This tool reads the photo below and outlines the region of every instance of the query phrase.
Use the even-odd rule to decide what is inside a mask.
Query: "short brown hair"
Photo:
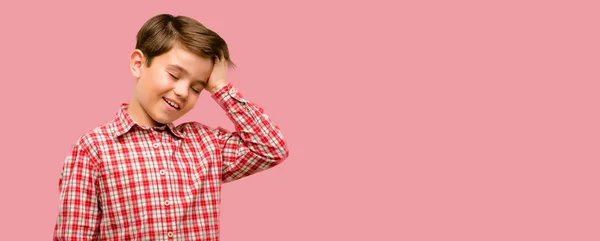
[[[211,59],[213,62],[220,57],[222,52],[225,59],[232,68],[236,66],[231,60],[226,42],[215,32],[207,28],[195,19],[185,16],[174,16],[170,14],[159,14],[146,21],[137,33],[136,49],[139,49],[146,56],[146,63],[149,68],[153,58],[162,54],[170,50],[175,43],[179,43],[185,48],[198,56]]]

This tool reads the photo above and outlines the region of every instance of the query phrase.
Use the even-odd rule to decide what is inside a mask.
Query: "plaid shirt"
[[[54,232],[54,240],[219,240],[220,191],[221,185],[270,168],[282,162],[288,155],[288,148],[278,127],[273,124],[262,108],[244,98],[230,83],[211,96],[222,107],[235,125],[236,132],[230,132],[220,127],[211,128],[196,122],[189,122],[176,126],[170,124],[159,127],[149,127],[136,124],[126,111],[128,104],[123,104],[113,121],[94,129],[80,138],[66,159],[59,180],[60,204]]]

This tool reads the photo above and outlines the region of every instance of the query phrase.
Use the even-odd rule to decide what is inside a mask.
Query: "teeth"
[[[166,99],[164,99],[168,104],[177,109],[179,109],[179,106],[176,104]]]

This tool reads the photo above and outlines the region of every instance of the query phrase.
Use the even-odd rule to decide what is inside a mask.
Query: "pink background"
[[[134,83],[128,68],[128,56],[135,44],[135,34],[146,19],[161,12],[193,16],[226,39],[238,68],[227,76],[246,97],[262,106],[282,129],[290,145],[291,157],[283,164],[269,171],[223,186],[222,240],[600,240],[599,155],[600,19],[597,1],[377,1],[301,1],[123,1],[119,3],[38,1],[3,1],[0,5],[2,106],[0,220],[3,240],[51,240],[58,204],[58,177],[69,148],[82,133],[113,118],[120,103],[128,101]],[[224,113],[204,92],[195,110],[180,121],[195,120],[214,126],[233,127]]]

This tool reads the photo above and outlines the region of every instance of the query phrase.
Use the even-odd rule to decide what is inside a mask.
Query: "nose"
[[[176,83],[174,87],[174,91],[175,95],[181,99],[185,100],[187,98],[189,90],[188,91],[187,83],[184,81],[180,81]]]

